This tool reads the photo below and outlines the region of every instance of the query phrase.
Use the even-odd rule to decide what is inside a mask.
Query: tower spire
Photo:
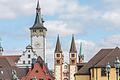
[[[44,22],[42,17],[40,5],[39,0],[37,2],[36,12],[36,16],[34,24],[32,28],[29,29],[45,29],[47,32],[47,30],[43,25]]]
[[[1,44],[1,40],[2,41],[0,38],[0,55],[4,54],[3,53],[3,48]]]
[[[70,49],[70,53],[77,53],[76,45],[75,44],[74,35],[72,35],[72,40]]]
[[[79,63],[83,63],[84,59],[84,55],[82,53],[82,41],[80,44],[80,49],[78,57],[79,59]]]
[[[62,53],[61,44],[60,43],[59,36],[58,34],[57,41],[55,51],[55,53]]]
[[[39,0],[37,2],[37,8],[35,9],[40,9]]]
[[[77,56],[81,56],[82,54],[82,43],[81,41],[80,46],[79,55]]]

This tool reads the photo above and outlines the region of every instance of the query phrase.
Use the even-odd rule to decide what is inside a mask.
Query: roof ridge
[[[94,65],[94,67],[103,59],[107,56],[107,55],[105,56]],[[113,52],[114,48],[112,51],[108,53],[108,56],[111,52]]]
[[[108,54],[95,65],[98,66],[96,65],[103,61],[106,57],[110,56],[113,52],[117,50],[118,52],[119,48],[117,47],[110,52],[108,53],[110,54]]]
[[[98,53],[89,60],[87,64],[86,64],[80,69],[78,73],[81,74],[89,74],[89,70],[88,69],[92,67],[94,65],[99,62],[99,59],[100,61],[102,57],[101,54],[102,56],[103,54],[103,57],[113,50],[114,49],[101,49]],[[98,59],[95,58],[98,57],[99,57]],[[101,56],[100,58],[99,56]],[[105,53],[106,53],[106,54],[105,55]]]

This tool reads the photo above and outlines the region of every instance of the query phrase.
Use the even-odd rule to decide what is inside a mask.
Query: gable
[[[90,69],[92,67],[93,67],[107,55],[114,49],[101,49],[92,59],[79,70],[76,74],[88,74],[86,75],[90,74],[89,68]]]

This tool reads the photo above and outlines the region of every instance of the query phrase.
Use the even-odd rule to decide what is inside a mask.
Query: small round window
[[[36,70],[35,73],[38,73],[40,71]]]

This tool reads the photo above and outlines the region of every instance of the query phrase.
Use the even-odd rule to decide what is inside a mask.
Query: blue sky
[[[81,41],[83,44],[83,52],[85,56],[85,61],[87,61],[94,55],[102,48],[115,48],[116,46],[120,46],[120,8],[120,1],[118,0],[40,0],[41,8],[42,8],[42,12],[45,22],[45,26],[48,30],[47,35],[47,60],[52,60],[53,62],[53,53],[55,46],[57,35],[60,34],[60,38],[64,56],[68,57],[71,39],[72,34],[75,34],[76,45],[79,53],[79,46]],[[30,35],[29,28],[33,25],[35,17],[36,0],[23,0],[25,1],[17,0],[0,0],[0,38],[2,38],[2,47],[3,45],[5,52],[3,53],[7,55],[20,54],[24,51],[26,46],[31,43],[30,42]],[[64,59],[68,61],[68,58]],[[48,57],[48,56],[52,56],[50,57]]]

